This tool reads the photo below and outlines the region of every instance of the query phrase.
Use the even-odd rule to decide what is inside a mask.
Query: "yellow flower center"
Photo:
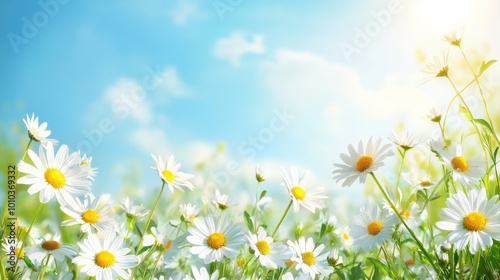
[[[260,253],[265,256],[266,255],[268,255],[270,251],[270,247],[268,243],[264,240],[259,240],[261,241],[256,242],[256,246]]]
[[[342,237],[345,241],[350,240],[350,237],[349,233],[345,232],[343,232],[342,235]]]
[[[448,66],[444,66],[437,74],[436,77],[447,77],[448,75],[448,71],[449,67]]]
[[[356,171],[361,172],[362,172],[370,168],[373,163],[373,158],[370,156],[361,156],[358,160],[356,164]]]
[[[48,240],[44,242],[43,242],[41,246],[44,250],[52,251],[60,248],[60,244],[56,241],[52,240]]]
[[[302,258],[303,262],[309,266],[311,266],[315,264],[315,257],[313,253],[314,252],[306,252],[302,254]]]
[[[226,241],[226,239],[224,235],[218,232],[211,234],[207,239],[207,244],[210,248],[214,249],[218,249],[225,245]]]
[[[407,210],[406,210],[402,212],[401,215],[403,217],[406,219],[409,219],[411,216],[411,212]]]
[[[420,184],[422,187],[428,187],[432,185],[432,182],[431,182],[427,180],[423,181],[421,181]]]
[[[237,262],[238,267],[240,267],[240,268],[244,266],[245,262],[245,260],[243,259],[238,259]]]
[[[441,119],[442,116],[440,115],[436,115],[438,116],[435,116],[429,120],[433,121],[431,122],[435,122],[439,123]]]
[[[457,39],[450,41],[450,44],[456,46],[460,46],[461,42],[461,38],[459,39]]]
[[[413,259],[409,259],[405,261],[406,266],[411,266],[415,264],[415,261]]]
[[[164,170],[162,173],[162,175],[166,178],[168,182],[173,182],[175,180],[175,176],[172,172],[168,170]]]
[[[24,258],[25,255],[23,251],[20,250],[20,248],[16,248],[14,251],[15,255],[20,259]]]
[[[65,184],[66,182],[65,177],[62,173],[61,171],[56,168],[47,168],[44,174],[44,177],[47,183],[51,185],[53,188],[58,189],[62,188]]]
[[[367,230],[369,234],[374,236],[378,234],[382,229],[383,228],[383,224],[379,221],[375,221],[368,224],[367,229]]]
[[[103,268],[107,268],[111,266],[115,263],[115,256],[110,252],[106,250],[104,250],[100,252],[95,256],[95,264],[100,267]]]
[[[306,197],[306,193],[305,192],[302,188],[298,186],[294,186],[291,190],[292,195],[297,199],[300,200],[304,199]]]
[[[480,231],[484,229],[486,224],[487,220],[483,214],[478,212],[472,212],[465,216],[463,220],[463,224],[464,228],[470,231]]]
[[[468,168],[468,164],[465,158],[461,156],[456,156],[451,160],[451,164],[454,170],[461,172],[467,172]]]
[[[98,221],[99,217],[97,212],[93,210],[86,210],[82,215],[82,219],[85,223],[92,224]]]
[[[172,245],[172,241],[170,240],[168,240],[164,246],[164,250],[167,251],[171,248]]]

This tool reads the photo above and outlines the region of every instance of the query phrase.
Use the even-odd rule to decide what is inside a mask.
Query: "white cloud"
[[[236,66],[240,64],[241,57],[247,54],[251,53],[260,54],[265,52],[265,48],[263,42],[263,36],[258,34],[253,35],[252,39],[248,41],[242,34],[238,33],[233,33],[230,37],[226,38],[222,38],[218,40],[215,44],[214,49],[214,55],[219,58],[228,60],[232,64]]]
[[[323,131],[332,127],[336,128],[336,134],[347,132],[337,130],[343,126],[345,131],[353,129],[342,124],[361,122],[366,124],[367,128],[386,128],[397,122],[396,118],[401,118],[409,116],[420,116],[430,108],[431,101],[424,93],[412,87],[413,80],[399,80],[395,77],[390,77],[377,89],[370,89],[364,86],[360,78],[354,69],[341,64],[331,62],[315,54],[288,50],[279,50],[272,61],[263,62],[262,67],[264,80],[278,104],[287,104],[293,111],[302,113],[305,117],[312,112],[320,112],[313,117],[321,117],[320,125],[325,125]]]
[[[94,106],[95,115],[89,118],[93,121],[95,117],[100,118],[104,115],[120,120],[130,119],[136,121],[141,124],[148,124],[154,119],[161,117],[155,112],[155,108],[169,102],[175,98],[190,96],[191,92],[189,86],[181,79],[175,67],[171,66],[156,66],[156,68],[148,68],[142,77],[138,79],[123,77],[119,78],[105,88],[101,99]]]
[[[105,90],[104,97],[106,101],[111,107],[111,111],[116,114],[118,118],[124,118],[129,116],[134,119],[142,123],[148,123],[152,118],[151,106],[147,98],[147,93],[145,90],[136,80],[128,78],[121,78],[114,83]]]
[[[200,9],[198,5],[199,4],[194,1],[180,0],[175,2],[174,7],[170,10],[169,14],[174,24],[179,25],[184,25],[191,21],[198,19],[201,19],[205,17],[203,13]]]
[[[165,91],[167,95],[176,96],[181,97],[179,96],[184,96],[189,95],[190,91],[187,85],[182,81],[177,72],[176,68],[171,66],[167,66],[159,73],[153,79],[158,82],[157,86]]]
[[[171,148],[168,140],[165,131],[158,128],[142,127],[132,131],[129,137],[131,144],[136,147],[142,151],[149,153],[158,154],[164,155],[170,152]]]

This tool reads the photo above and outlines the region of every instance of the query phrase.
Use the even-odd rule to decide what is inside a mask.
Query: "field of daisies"
[[[151,200],[143,201],[131,196],[118,201],[107,195],[96,196],[93,192],[93,182],[99,170],[91,164],[93,159],[50,137],[51,131],[41,115],[25,115],[27,145],[23,153],[12,155],[15,163],[4,168],[3,183],[5,196],[2,204],[0,279],[316,279],[500,279],[500,181],[498,163],[500,113],[493,108],[495,92],[485,86],[484,74],[497,61],[471,59],[462,47],[462,32],[457,30],[445,36],[443,54],[434,58],[423,71],[426,75],[425,83],[445,82],[449,87],[449,101],[442,109],[427,108],[427,119],[439,132],[436,137],[421,138],[410,132],[393,133],[384,139],[370,137],[348,146],[338,158],[333,159],[332,181],[346,188],[359,182],[372,191],[366,203],[348,223],[342,224],[326,212],[336,214],[324,189],[307,183],[308,171],[292,167],[281,167],[282,187],[288,196],[272,197],[267,193],[268,186],[266,170],[255,167],[254,188],[246,190],[254,199],[242,207],[234,207],[239,193],[224,193],[216,189],[207,204],[179,202],[179,194],[188,193],[189,197],[196,197],[203,186],[193,185],[195,174],[184,173],[185,167],[171,155],[152,155],[151,161],[143,164],[151,165],[158,182],[158,188],[150,193]],[[459,112],[464,125],[450,127],[450,113]],[[474,94],[481,102],[473,111],[465,96]],[[291,216],[312,217],[307,224],[292,224]],[[282,201],[287,206],[273,210],[268,201]],[[166,216],[162,210],[167,206],[174,210]]]

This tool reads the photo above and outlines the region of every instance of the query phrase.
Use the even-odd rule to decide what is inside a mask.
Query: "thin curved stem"
[[[369,173],[372,177],[382,193],[384,197],[387,201],[389,205],[396,215],[397,215],[401,222],[408,231],[417,245],[429,262],[433,267],[435,271],[440,271],[441,269],[440,267],[436,265],[431,257],[413,231],[406,223],[404,219],[396,208],[395,206],[380,183],[373,172],[369,172]]]
[[[274,236],[279,228],[288,212],[292,205],[293,201],[294,200],[290,200],[290,201],[284,213],[275,229],[271,237],[275,237]]]
[[[165,182],[163,181],[160,192],[159,193],[154,205],[151,211],[147,221],[144,228],[138,245],[136,249],[135,254],[137,255],[139,251],[141,248],[143,241],[145,235],[151,221],[153,217],[154,212],[157,206],[163,192],[165,186]]]

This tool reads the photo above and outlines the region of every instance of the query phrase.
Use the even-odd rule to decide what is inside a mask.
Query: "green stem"
[[[494,129],[494,127],[488,108],[486,101],[484,97],[483,91],[478,79],[479,78],[471,66],[465,54],[460,46],[459,47],[460,51],[466,63],[474,77],[478,87],[485,110],[485,112],[487,116],[488,122],[490,123],[492,131],[492,134],[498,145],[499,144],[500,146],[500,141],[498,138]]]
[[[34,217],[31,222],[25,235],[23,238],[21,246],[19,252],[21,255],[26,244],[27,239],[28,239],[32,228],[36,220],[41,212],[43,207],[46,204],[41,203],[40,204],[36,212]],[[15,268],[16,267],[17,267],[19,260],[19,258],[16,258]]]
[[[471,81],[466,85],[465,85],[463,89],[457,92],[456,93],[456,94],[451,100],[446,111],[445,116],[444,114],[443,125],[443,129],[444,129],[446,122],[448,114],[449,111],[454,100],[470,86],[475,82],[477,81],[477,78],[475,78],[475,79]]]
[[[246,262],[242,269],[242,278],[244,277],[246,270],[247,267],[249,263],[253,262],[256,258],[252,257],[248,262]],[[222,277],[222,274],[221,275]]]
[[[405,149],[404,148],[401,157],[402,157],[401,162],[399,169],[399,170],[396,183],[396,194],[395,194],[397,199],[399,200],[399,194],[398,190],[401,176],[401,174],[403,167],[405,159],[405,157],[407,150]]]
[[[44,279],[44,275],[51,255],[50,254],[47,254],[46,258],[45,256],[45,265],[42,259],[42,270],[38,276],[37,280],[38,279],[42,280]]]
[[[137,255],[142,246],[143,240],[149,225],[153,217],[154,212],[157,206],[160,199],[165,186],[165,182],[163,181],[160,192],[151,211],[141,236],[138,246],[137,246],[135,254]]]
[[[378,180],[373,172],[369,172],[369,173],[372,177],[376,183],[383,195],[389,204],[391,208],[398,217],[402,223],[408,231],[414,240],[417,244],[417,245],[424,255],[433,267],[436,272],[441,270],[439,266],[436,265],[431,257],[413,231],[406,223],[404,219],[396,208],[394,204],[392,202],[384,189]]]
[[[6,214],[8,211],[8,199],[6,196],[6,202],[3,211],[1,221],[0,221],[3,227],[4,226],[5,218],[6,218]],[[24,161],[24,159],[31,144],[33,140],[31,137],[23,153],[23,155],[21,159],[21,161]],[[15,172],[15,178],[17,178],[18,172],[16,167]],[[16,183],[16,191],[17,189],[17,181]],[[3,236],[0,236],[0,238],[3,238]]]
[[[451,245],[451,248],[449,252],[448,251],[449,262],[450,260],[451,278],[449,279],[455,279],[456,267],[455,260],[454,245]],[[473,277],[472,279],[474,279]]]
[[[474,127],[478,135],[478,137],[481,143],[481,144],[486,157],[487,156],[487,152],[485,143],[484,142],[483,138],[477,125],[475,121],[474,123],[474,118],[471,110],[470,109],[470,108],[461,94],[456,87],[452,80],[448,77],[447,78],[448,80],[452,86],[457,96],[463,104],[467,112],[470,116],[471,120],[470,121]]]
[[[294,200],[290,200],[290,201],[284,213],[275,229],[271,237],[275,237],[274,236],[279,228],[288,212],[292,205],[293,201]]]
[[[476,253],[475,252],[473,263],[472,275],[471,279],[478,279],[478,277],[477,277],[480,261],[481,252],[481,248],[480,247]]]
[[[257,225],[258,215],[258,211],[256,211],[259,200],[259,191],[258,193],[260,182],[258,182],[256,188],[255,205],[252,211],[252,215],[254,218],[254,228],[256,232],[257,230]]]

